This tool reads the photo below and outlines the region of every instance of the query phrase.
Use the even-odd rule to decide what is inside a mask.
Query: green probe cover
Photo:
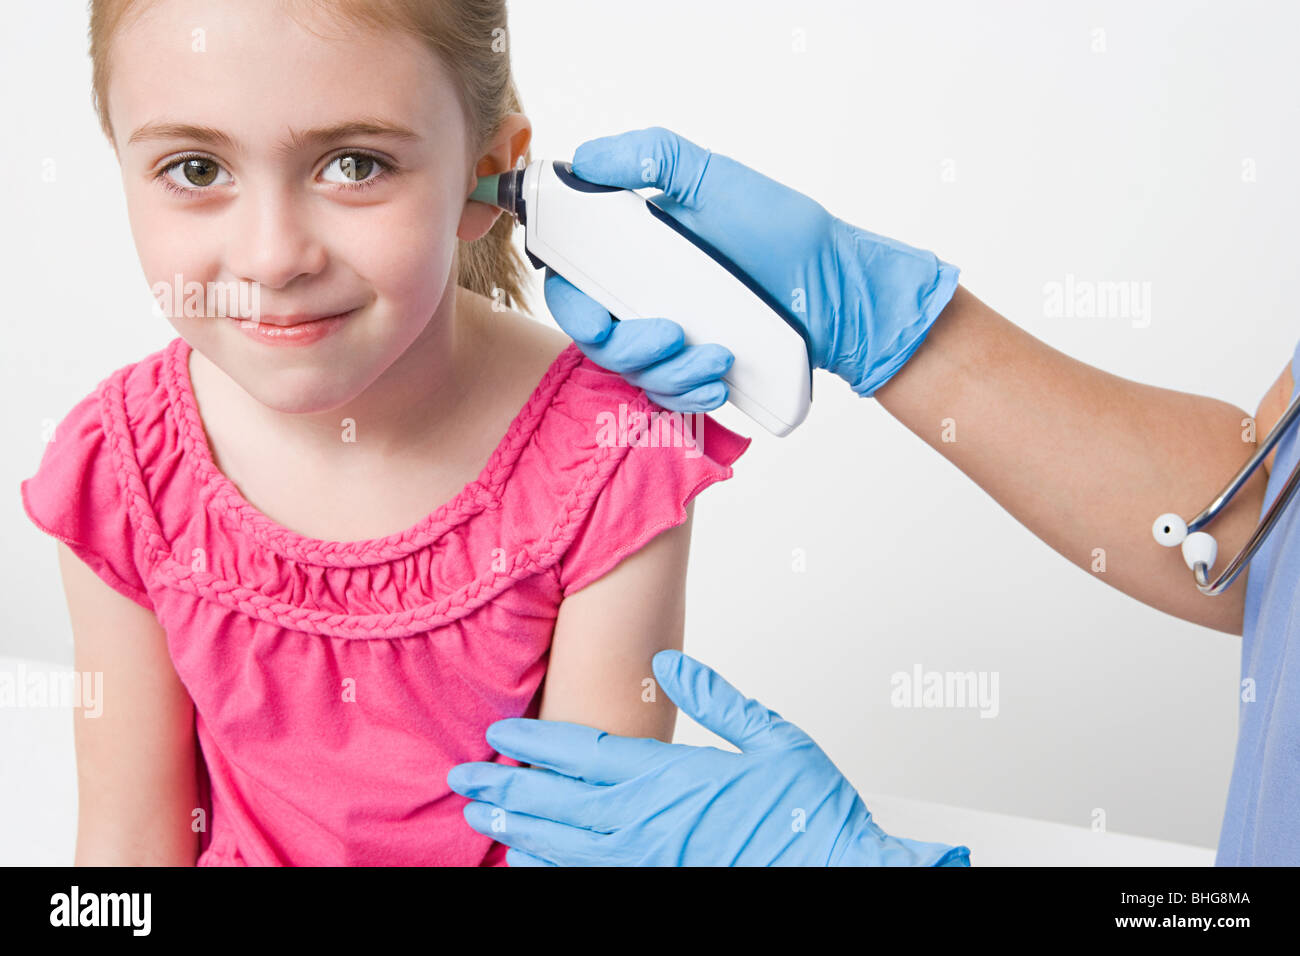
[[[468,198],[472,201],[476,201],[499,207],[498,200],[498,187],[500,174],[492,174],[479,179],[475,188]]]

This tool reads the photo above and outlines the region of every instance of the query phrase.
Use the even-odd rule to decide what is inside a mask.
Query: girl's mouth
[[[322,318],[282,325],[273,324],[267,321],[254,321],[238,318],[232,319],[244,334],[257,341],[270,345],[304,345],[313,343],[327,336],[342,326],[346,320],[359,311],[355,309],[348,312]],[[276,318],[293,319],[289,316]]]

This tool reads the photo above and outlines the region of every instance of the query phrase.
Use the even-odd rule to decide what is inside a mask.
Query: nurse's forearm
[[[1152,538],[1151,527],[1157,515],[1172,511],[1189,520],[1215,496],[1257,447],[1243,440],[1245,412],[1223,401],[1135,383],[1084,364],[1035,339],[960,287],[912,359],[874,395],[883,407],[971,478],[1026,527],[1068,560],[1136,599],[1168,613],[1225,632],[1241,634],[1246,573],[1214,599],[1200,594],[1178,548],[1164,549]],[[1267,478],[1261,468],[1210,528],[1220,544],[1216,570],[1222,569],[1256,526]],[[1104,572],[1095,569],[1098,548],[1104,552]]]

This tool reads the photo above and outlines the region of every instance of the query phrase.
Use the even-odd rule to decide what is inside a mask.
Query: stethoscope
[[[1201,529],[1216,517],[1235,495],[1281,439],[1286,431],[1300,415],[1300,394],[1297,395],[1285,413],[1250,459],[1210,505],[1188,523],[1170,512],[1157,518],[1152,529],[1156,541],[1166,547],[1181,546],[1185,563],[1193,572],[1198,589],[1206,595],[1218,595],[1229,586],[1246,566],[1272,530],[1287,504],[1300,485],[1300,461],[1296,466],[1244,547],[1213,583],[1209,582],[1209,570],[1215,563],[1218,548],[1216,540]]]

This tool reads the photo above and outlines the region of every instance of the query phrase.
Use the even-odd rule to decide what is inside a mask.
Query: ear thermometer
[[[650,200],[631,190],[591,183],[576,177],[569,162],[538,160],[524,168],[481,178],[469,199],[505,209],[525,228],[525,251],[535,268],[550,267],[618,319],[668,318],[682,327],[688,345],[719,343],[734,353],[734,363],[725,378],[731,403],[773,434],[784,437],[806,418],[812,399],[811,348],[803,327],[774,297],[722,253]]]

